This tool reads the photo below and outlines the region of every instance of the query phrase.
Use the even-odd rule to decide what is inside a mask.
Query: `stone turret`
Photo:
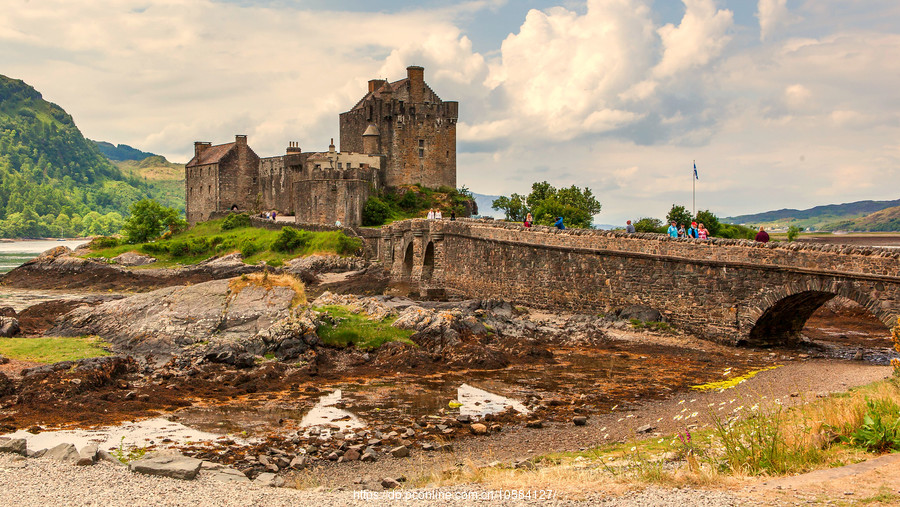
[[[379,150],[378,146],[379,142],[379,132],[377,126],[371,123],[363,134],[363,153],[368,154],[378,154]]]
[[[424,81],[424,68],[420,66],[409,66],[407,68],[409,84],[409,101],[413,104],[419,104],[424,102],[424,90],[425,86]]]

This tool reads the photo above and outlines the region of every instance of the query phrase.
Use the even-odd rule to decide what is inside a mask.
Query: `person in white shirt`
[[[437,220],[441,220],[442,218],[442,211],[439,209],[437,209],[434,214],[434,218]]]
[[[427,214],[426,218],[429,220],[431,220],[435,218],[435,211],[432,209],[430,209]]]

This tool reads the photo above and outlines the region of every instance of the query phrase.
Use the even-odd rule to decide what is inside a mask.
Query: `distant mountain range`
[[[805,229],[827,231],[843,230],[848,231],[900,231],[900,199],[889,201],[874,201],[870,200],[847,203],[818,206],[806,210],[786,209],[723,218],[722,222],[737,224],[760,225],[775,228],[784,228],[795,226]]]

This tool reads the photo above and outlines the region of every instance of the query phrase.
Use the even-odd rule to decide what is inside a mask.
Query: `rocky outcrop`
[[[238,285],[240,279],[230,280],[216,280],[195,285],[165,288],[101,304],[91,308],[75,308],[50,333],[66,336],[89,334],[99,335],[111,343],[116,350],[133,354],[152,353],[156,355],[179,354],[192,347],[212,348],[219,345],[255,337],[270,328],[275,323],[290,316],[296,292],[291,287],[277,286],[262,286],[249,281]],[[259,339],[265,341],[265,332]]]
[[[152,256],[140,254],[136,252],[125,252],[113,258],[112,262],[118,265],[127,267],[134,266],[140,266],[154,263],[158,260]]]
[[[290,260],[286,266],[287,271],[298,276],[304,273],[314,273],[312,274],[342,272],[363,270],[368,264],[368,261],[360,257],[343,257],[335,255],[328,255],[317,254]]]
[[[4,275],[0,284],[5,286],[38,289],[68,289],[83,288],[93,290],[125,290],[146,291],[158,288],[222,279],[262,271],[267,268],[261,265],[246,265],[238,253],[208,260],[199,264],[177,269],[130,270],[120,265],[111,264],[102,259],[75,257],[67,247],[60,246],[46,252]]]

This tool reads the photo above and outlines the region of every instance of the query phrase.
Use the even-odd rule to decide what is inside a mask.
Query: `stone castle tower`
[[[458,102],[442,100],[424,81],[424,68],[410,65],[407,69],[407,78],[392,83],[379,79],[369,80],[367,93],[350,111],[340,114],[340,150],[384,156],[383,183],[388,187],[417,184],[435,188],[442,186],[456,187],[456,126],[458,115]]]
[[[338,221],[345,225],[353,226],[361,224],[363,208],[370,195],[383,189],[415,184],[433,188],[444,186],[456,189],[456,128],[459,103],[441,100],[424,81],[424,68],[415,66],[407,67],[408,77],[392,83],[378,79],[369,81],[367,94],[349,111],[340,114],[340,151],[336,151],[333,142],[327,152],[304,152],[296,142],[291,142],[284,155],[261,158],[248,146],[246,135],[236,136],[235,142],[214,146],[208,142],[195,142],[195,155],[185,168],[185,186],[188,223],[194,224],[231,210],[256,213],[265,210],[277,210],[281,216],[293,214],[297,223],[334,225]]]

